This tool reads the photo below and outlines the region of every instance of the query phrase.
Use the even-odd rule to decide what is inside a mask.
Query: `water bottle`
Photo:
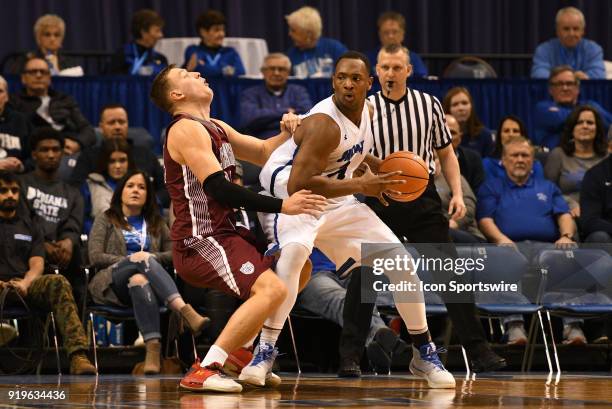
[[[95,329],[96,335],[96,344],[99,346],[108,346],[107,330],[106,325],[107,327],[107,320],[103,318],[98,316],[94,316],[94,320],[93,324]]]

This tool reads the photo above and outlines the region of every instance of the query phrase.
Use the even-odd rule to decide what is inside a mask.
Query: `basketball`
[[[403,202],[407,202],[415,200],[423,193],[427,186],[429,179],[429,171],[427,166],[420,156],[410,151],[399,151],[391,154],[384,159],[379,168],[379,174],[383,174],[402,170],[401,174],[391,177],[391,179],[406,180],[406,184],[391,185],[389,189],[401,192],[401,194],[388,194],[388,196],[397,201]]]

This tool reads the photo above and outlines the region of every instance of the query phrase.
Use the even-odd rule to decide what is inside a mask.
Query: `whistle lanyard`
[[[133,43],[132,46],[134,54],[134,62],[131,71],[132,76],[137,74],[144,63],[145,62],[148,55],[148,50],[145,51],[139,58],[138,53],[138,52],[136,44]]]
[[[141,230],[140,235],[140,239],[141,251],[144,251],[145,246],[147,237],[147,226],[146,221],[143,217],[143,221]]]
[[[221,57],[221,53],[219,51],[215,56],[214,58],[211,58],[208,53],[205,53],[205,57],[207,62],[210,66],[216,66],[219,61]]]

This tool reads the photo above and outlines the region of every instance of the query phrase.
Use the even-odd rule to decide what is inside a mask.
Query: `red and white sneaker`
[[[236,377],[238,377],[244,367],[249,364],[253,357],[253,348],[240,347],[229,354],[227,359],[223,367],[223,371],[227,374]]]
[[[242,391],[242,386],[233,380],[223,375],[222,370],[222,366],[216,362],[204,367],[199,367],[199,361],[197,361],[190,369],[180,382],[180,388],[192,391],[210,391],[230,393],[238,393]]]

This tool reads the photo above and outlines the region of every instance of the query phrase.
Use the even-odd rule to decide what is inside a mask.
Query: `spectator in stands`
[[[47,14],[38,18],[34,25],[34,35],[38,48],[34,51],[28,52],[19,57],[8,71],[13,74],[21,74],[26,61],[34,57],[43,59],[47,62],[51,75],[70,76],[82,76],[84,72],[77,59],[65,56],[61,51],[63,40],[65,36],[65,21],[60,17],[53,14]]]
[[[216,10],[209,10],[199,15],[196,21],[196,29],[202,41],[199,45],[191,45],[185,49],[183,66],[189,71],[199,71],[204,78],[241,76],[245,74],[245,70],[240,57],[236,50],[232,47],[224,47],[223,42],[225,35],[226,20],[224,15],[220,12]]]
[[[446,114],[446,124],[452,136],[452,144],[459,163],[461,175],[466,179],[473,192],[478,190],[485,178],[483,167],[483,162],[479,154],[472,149],[461,145],[462,139],[462,130],[456,118],[451,114]]]
[[[261,69],[264,79],[264,84],[253,86],[243,91],[241,98],[241,126],[246,133],[265,139],[278,133],[278,126],[283,114],[290,112],[298,114],[306,113],[312,106],[308,91],[303,86],[295,84],[288,84],[287,80],[291,69],[291,63],[288,57],[281,53],[272,53],[265,57]]]
[[[463,87],[453,87],[448,91],[443,100],[443,108],[446,114],[452,114],[457,120],[461,126],[462,134],[461,145],[472,149],[479,153],[482,158],[490,156],[494,148],[494,140],[491,130],[485,127],[478,117],[473,102],[473,98],[467,89]]]
[[[89,233],[94,220],[98,216],[109,208],[111,203],[111,199],[118,182],[126,175],[129,170],[134,168],[134,163],[130,153],[130,147],[127,141],[123,139],[115,138],[117,139],[107,139],[103,142],[100,154],[97,158],[97,165],[94,172],[89,174],[86,181],[81,187],[81,193],[83,197],[85,205],[84,233]]]
[[[311,278],[306,286],[298,295],[296,306],[333,322],[343,327],[343,320],[344,301],[346,296],[346,289],[351,276],[340,278],[336,272],[336,266],[316,247],[311,254],[310,259],[313,265]],[[390,369],[392,356],[406,353],[409,347],[399,336],[385,324],[378,311],[374,308],[366,343],[366,349],[369,361],[374,366],[374,370],[380,374],[388,374]]]
[[[63,138],[60,132],[52,128],[37,128],[33,133],[31,140],[32,156],[35,167],[33,171],[26,174],[21,177],[22,194],[31,211],[38,216],[39,224],[42,228],[44,236],[44,246],[48,262],[58,266],[73,286],[78,305],[82,306],[82,302],[86,293],[84,278],[79,274],[81,265],[80,240],[83,224],[83,200],[78,190],[60,180],[57,174],[63,152]]]
[[[443,212],[449,221],[449,233],[454,243],[475,243],[486,242],[485,238],[477,227],[476,218],[476,197],[465,177],[461,174],[461,184],[463,195],[463,199],[466,206],[466,212],[463,218],[456,221],[450,218],[447,212]],[[435,164],[435,178],[434,180],[437,192],[441,200],[442,209],[448,209],[450,201],[452,197],[452,191],[441,171],[442,168],[437,154],[434,150]],[[449,115],[447,118],[447,124]]]
[[[7,103],[9,98],[8,91],[8,84],[4,78],[0,75],[0,170],[9,171],[15,173],[23,172],[25,168],[24,163],[29,157],[30,148],[29,145],[29,135],[31,131],[31,126],[23,114],[14,110]]]
[[[575,218],[580,218],[580,188],[585,173],[607,156],[607,141],[601,118],[596,109],[587,105],[576,107],[567,120],[561,139],[560,146],[553,149],[546,161],[545,172],[546,177],[560,187],[562,193],[570,208],[571,215]]]
[[[535,113],[535,134],[533,140],[535,145],[545,147],[551,150],[559,145],[560,136],[567,118],[577,105],[590,105],[596,108],[599,113],[602,117],[605,128],[609,127],[612,122],[612,114],[607,111],[596,102],[591,100],[579,100],[580,88],[580,80],[569,65],[555,67],[551,70],[548,82],[549,90],[552,100],[541,101],[537,103]]]
[[[612,154],[606,159],[594,166],[585,173],[581,186],[580,201],[581,214],[580,218],[583,236],[585,237],[585,242],[594,243],[612,243]]]
[[[574,244],[575,225],[569,212],[569,208],[563,198],[559,188],[547,179],[535,179],[532,174],[534,150],[530,142],[521,136],[510,139],[503,147],[502,161],[507,173],[505,179],[493,178],[487,179],[478,192],[478,217],[480,229],[491,242],[502,245],[511,245],[515,242],[528,240],[544,242],[553,242],[559,246]]]
[[[93,128],[81,112],[77,103],[73,97],[51,88],[51,77],[47,62],[43,59],[35,57],[27,61],[21,76],[21,80],[24,87],[20,92],[11,96],[10,103],[14,109],[27,115],[29,121],[34,128],[50,126],[57,130],[61,131],[65,139],[65,144],[70,146],[71,151],[78,151],[93,145],[95,141],[95,134]]]
[[[160,204],[165,208],[169,206],[169,198],[164,183],[163,170],[156,156],[153,151],[141,146],[135,146],[128,138],[128,131],[129,127],[128,114],[124,106],[113,103],[102,107],[100,113],[100,119],[99,126],[104,140],[121,139],[126,140],[130,145],[130,156],[134,161],[134,166],[144,171],[153,178],[155,190]],[[70,177],[69,182],[75,187],[80,188],[87,178],[89,174],[95,171],[98,160],[102,150],[101,146],[95,146],[84,151],[79,157],[76,165]]]
[[[534,149],[529,140],[521,136],[514,136],[503,146],[502,161],[507,174],[505,178],[488,178],[478,193],[477,217],[481,231],[491,243],[516,246],[515,242],[528,241],[555,243],[555,247],[564,248],[575,245],[576,228],[568,207],[558,187],[545,178],[535,178],[532,174],[534,155]],[[527,339],[522,316],[512,316],[505,319],[503,323],[508,324],[507,340],[509,344],[525,345]],[[564,319],[564,343],[584,344],[586,340],[578,322]]]
[[[0,291],[7,287],[14,289],[26,302],[31,307],[35,307],[45,311],[52,311],[66,350],[70,359],[70,373],[74,375],[96,375],[96,370],[87,357],[88,341],[78,315],[70,284],[62,275],[48,274],[43,276],[45,251],[44,236],[40,228],[19,205],[20,199],[20,187],[16,176],[4,171],[0,171],[0,235],[3,249],[0,253]]]
[[[525,125],[521,119],[514,115],[506,115],[500,120],[495,139],[495,147],[491,156],[483,159],[483,165],[486,178],[492,177],[505,178],[506,172],[502,163],[502,155],[503,147],[508,141],[514,137],[519,136],[529,139]],[[540,161],[534,158],[533,171],[533,176],[537,178],[544,177],[544,170]]]
[[[110,208],[97,217],[92,228],[88,247],[90,260],[99,270],[88,286],[93,299],[97,304],[107,304],[133,307],[137,325],[144,338],[146,349],[144,374],[156,374],[160,373],[161,343],[160,314],[159,309],[160,305],[166,305],[181,316],[192,332],[199,333],[208,322],[208,318],[199,315],[189,304],[185,304],[172,278],[162,265],[171,263],[172,257],[172,244],[168,227],[161,217],[149,177],[140,170],[132,170],[120,181],[112,198]]]
[[[336,60],[347,50],[346,46],[334,39],[322,37],[322,21],[319,12],[314,8],[305,6],[285,16],[289,27],[289,34],[294,45],[288,49],[287,54],[292,64],[292,74],[300,78],[311,77],[331,77],[333,72],[333,67]]]
[[[577,79],[606,79],[602,47],[593,41],[583,38],[586,24],[583,13],[575,7],[565,7],[558,11],[556,17],[556,32],[557,38],[552,39],[538,45],[534,53],[531,74],[531,78],[548,78],[553,68],[562,65],[569,65],[575,72]]]
[[[155,45],[163,36],[162,29],[164,25],[164,21],[160,15],[155,11],[150,9],[141,9],[133,14],[131,24],[131,33],[133,38],[133,42],[128,43],[116,52],[111,62],[111,66],[109,70],[111,74],[121,74],[151,76],[155,76],[164,68],[168,65],[167,58],[162,54],[154,50]]]
[[[378,34],[380,42],[380,46],[372,50],[367,53],[368,59],[372,62],[377,61],[378,53],[382,48],[392,44],[403,45],[406,26],[406,22],[403,15],[397,12],[392,11],[388,11],[381,14],[377,20]],[[411,50],[409,52],[409,60],[412,67],[412,72],[410,76],[414,78],[422,78],[427,77],[428,71],[426,66],[418,54]],[[372,75],[376,75],[375,64],[372,65]]]

